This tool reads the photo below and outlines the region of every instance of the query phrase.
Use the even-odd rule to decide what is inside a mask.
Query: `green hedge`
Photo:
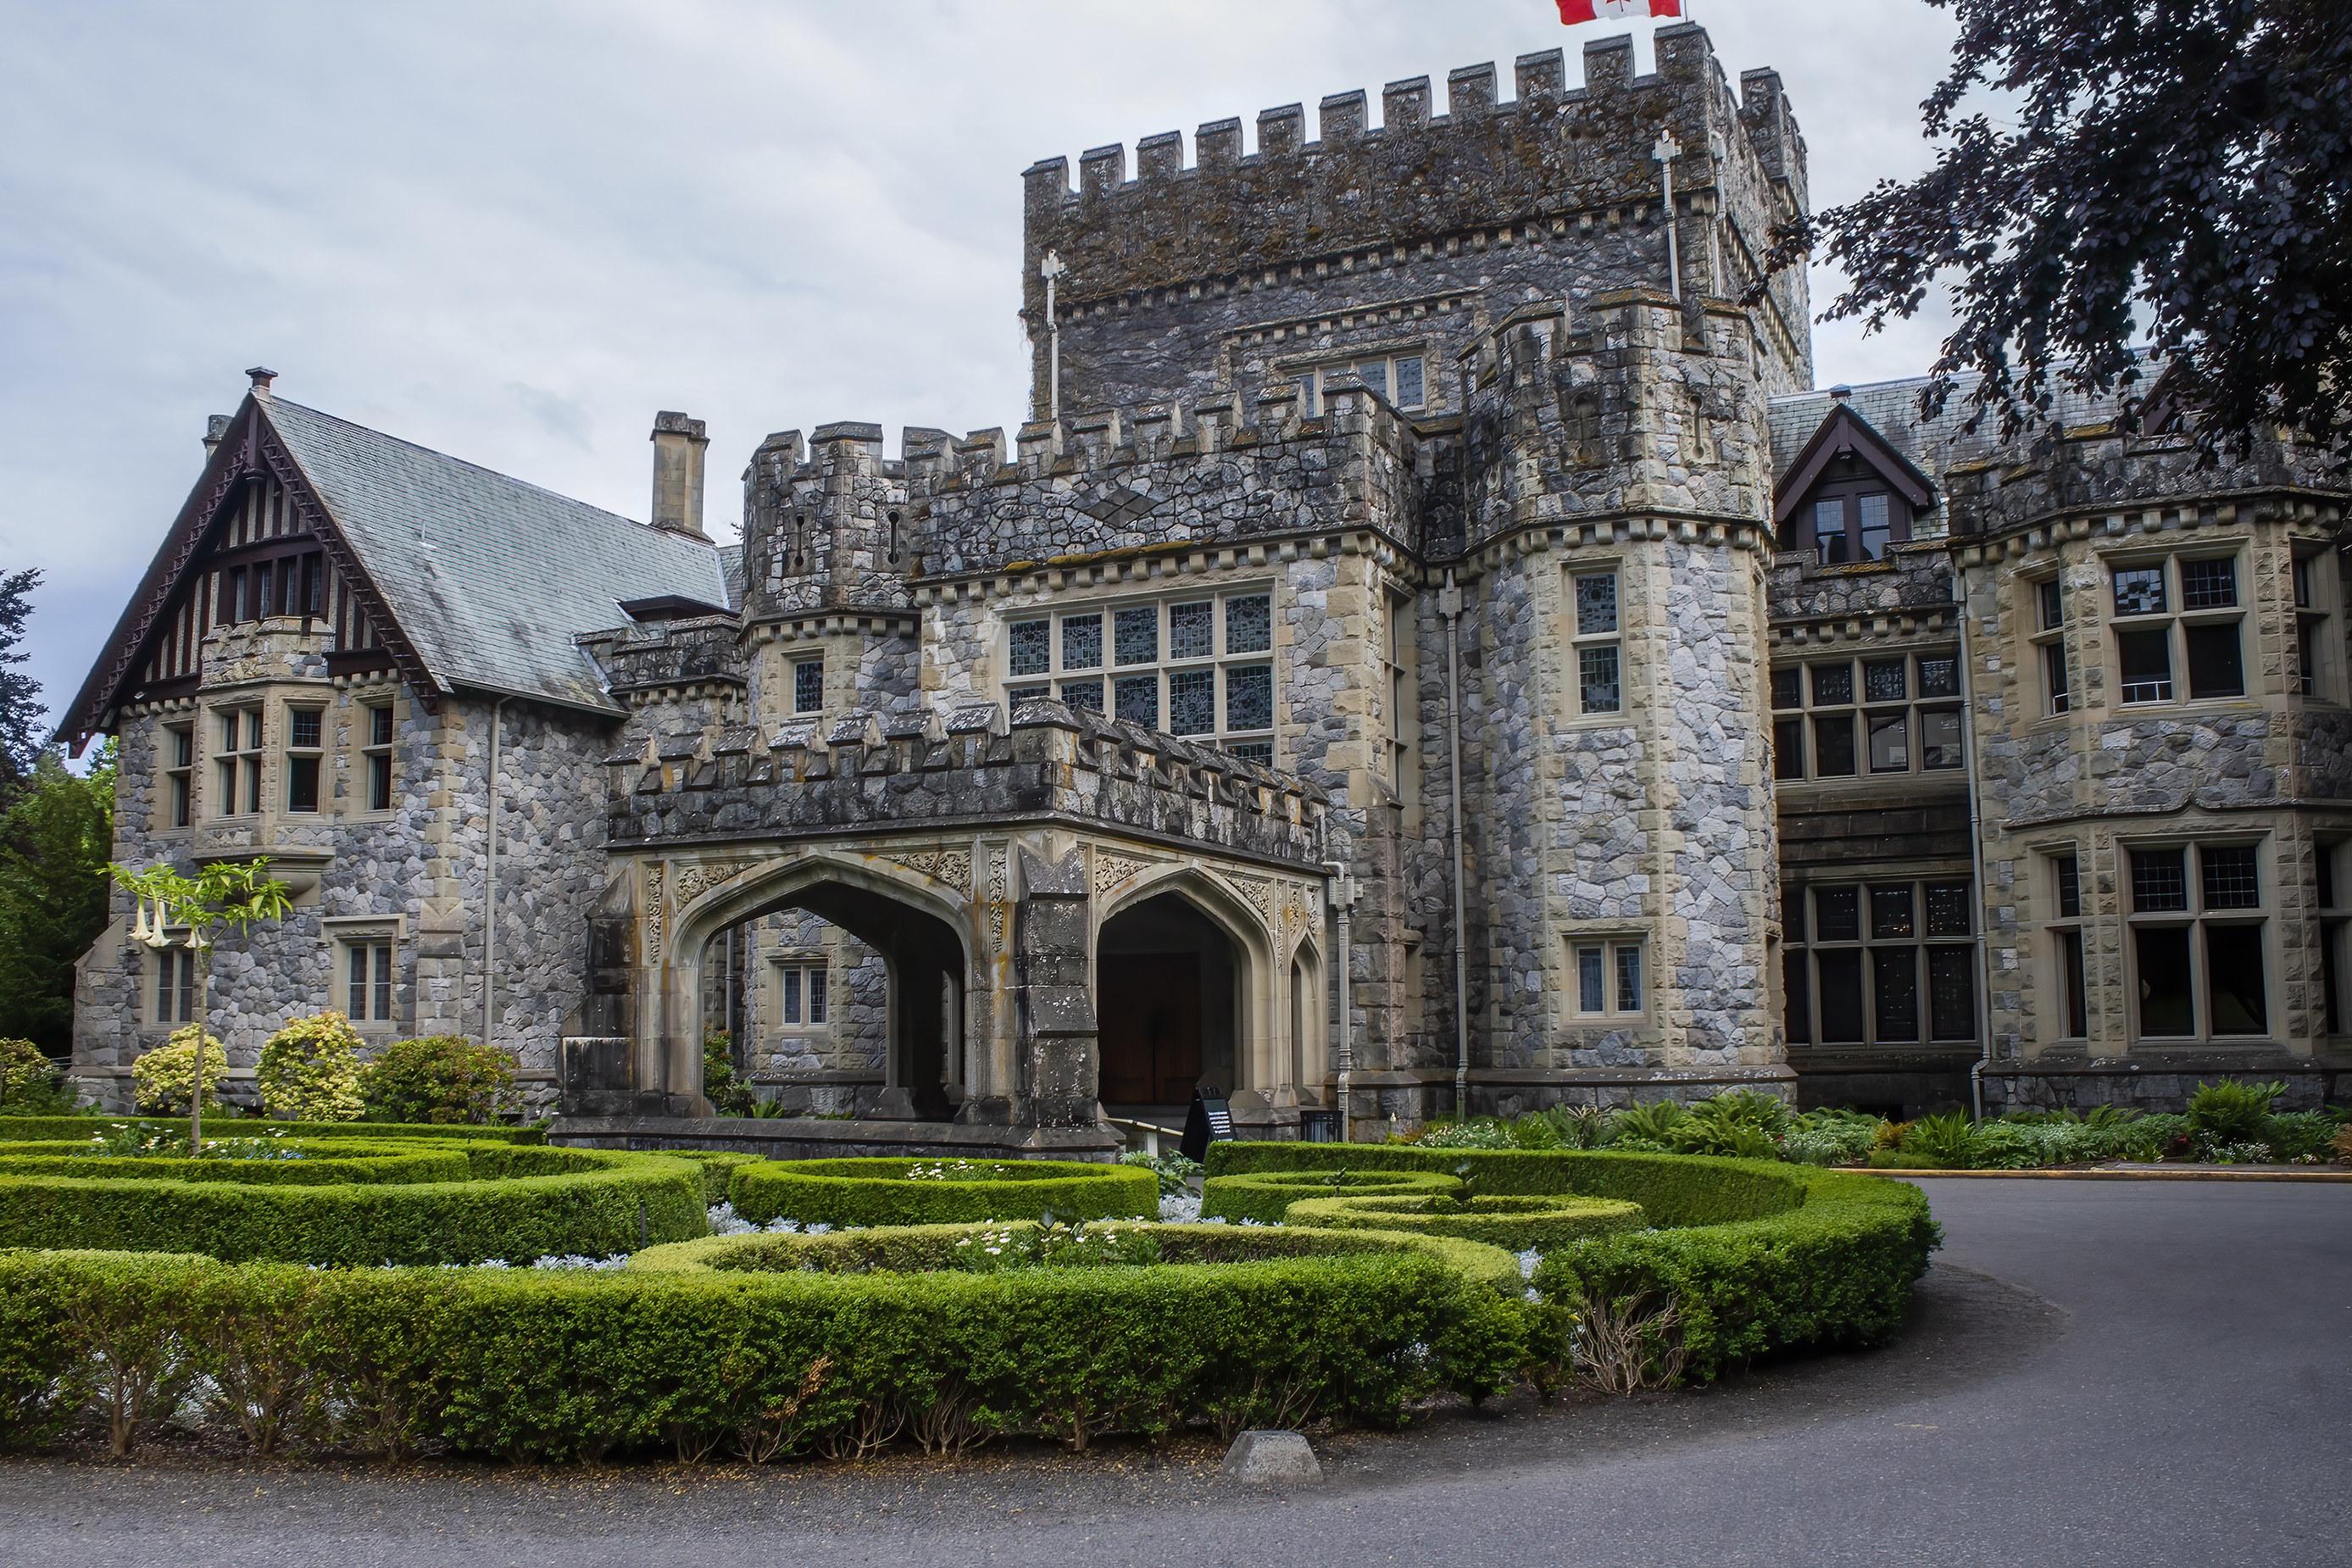
[[[1442,1379],[1475,1392],[1490,1375],[1471,1332],[1519,1306],[1414,1247],[1211,1266],[1048,1268],[996,1274],[332,1269],[83,1253],[0,1255],[0,1439],[37,1443],[87,1405],[119,1414],[123,1401],[91,1384],[94,1365],[127,1367],[142,1388],[183,1389],[199,1373],[255,1401],[278,1389],[278,1419],[296,1426],[304,1411],[331,1415],[345,1437],[394,1456],[423,1448],[514,1461],[595,1460],[622,1450],[761,1461],[810,1451],[848,1457],[901,1436],[948,1451],[998,1433],[1035,1433],[1079,1448],[1106,1433],[1159,1434],[1197,1419],[1221,1432],[1327,1419],[1394,1425]],[[175,1396],[145,1399],[124,1445],[165,1419]]]
[[[1297,1226],[1383,1230],[1450,1237],[1490,1244],[1515,1253],[1530,1249],[1547,1253],[1585,1238],[1644,1228],[1649,1223],[1639,1205],[1626,1201],[1570,1194],[1473,1196],[1466,1213],[1444,1200],[1421,1196],[1367,1196],[1350,1195],[1295,1200],[1286,1213],[1286,1224]]]
[[[301,1154],[299,1159],[205,1159],[135,1156],[90,1157],[86,1142],[0,1142],[0,1177],[47,1175],[89,1180],[128,1179],[225,1183],[252,1185],[322,1185],[342,1184],[408,1184],[470,1180],[471,1171],[463,1148],[396,1142],[290,1138],[271,1141],[276,1147]]]
[[[732,1173],[743,1167],[766,1163],[766,1156],[732,1152],[661,1150],[654,1152],[668,1157],[687,1160],[698,1165],[701,1171],[706,1205],[711,1205],[729,1201]]]
[[[1478,1194],[1529,1195],[1567,1192],[1637,1202],[1661,1229],[1578,1241],[1545,1258],[1536,1275],[1537,1289],[1559,1303],[1582,1294],[1612,1300],[1676,1301],[1690,1374],[1706,1381],[1739,1360],[1800,1346],[1882,1342],[1899,1328],[1915,1282],[1941,1238],[1924,1194],[1907,1183],[1781,1163],[1693,1156],[1580,1151],[1493,1152],[1292,1143],[1217,1143],[1209,1150],[1210,1174],[1337,1167],[1450,1171],[1467,1162]]]
[[[373,1140],[463,1140],[522,1144],[542,1144],[545,1137],[543,1129],[499,1126],[419,1124],[357,1121],[339,1122],[293,1122],[207,1115],[205,1124],[208,1138],[268,1136],[273,1130],[284,1135],[309,1138],[352,1137]],[[86,1140],[118,1125],[131,1125],[163,1132],[185,1132],[186,1117],[0,1117],[0,1143],[28,1141]]]
[[[0,1247],[52,1247],[71,1245],[131,1251],[196,1252],[232,1261],[260,1259],[343,1265],[473,1263],[497,1258],[518,1262],[546,1255],[606,1255],[707,1233],[701,1171],[692,1163],[656,1155],[467,1142],[459,1149],[469,1172],[466,1180],[389,1185],[270,1186],[166,1180],[0,1174]]]
[[[948,1267],[955,1246],[980,1231],[1034,1229],[1031,1222],[975,1222],[961,1224],[838,1231],[818,1236],[792,1233],[756,1233],[709,1237],[650,1247],[629,1258],[630,1270],[665,1272],[918,1272]],[[1515,1291],[1522,1283],[1517,1259],[1502,1247],[1452,1237],[1367,1230],[1343,1231],[1144,1222],[1118,1226],[1121,1233],[1148,1235],[1161,1241],[1163,1261],[1173,1264],[1218,1264],[1358,1253],[1416,1252],[1435,1258],[1469,1280]]]
[[[1458,1195],[1461,1184],[1454,1176],[1413,1171],[1368,1172],[1285,1172],[1213,1176],[1204,1181],[1201,1212],[1203,1218],[1282,1223],[1291,1205],[1304,1198],[1345,1195]]]
[[[989,1162],[999,1173],[993,1179],[967,1181],[908,1180],[907,1171],[960,1163],[899,1158],[849,1158],[765,1163],[734,1172],[729,1192],[736,1214],[756,1225],[782,1218],[806,1224],[883,1226],[930,1225],[988,1219],[1038,1219],[1050,1211],[1066,1218],[1157,1217],[1160,1188],[1154,1173],[1145,1168],[1076,1162],[1018,1161]]]

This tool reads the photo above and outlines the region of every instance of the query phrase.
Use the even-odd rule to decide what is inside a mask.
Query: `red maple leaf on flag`
[[[1562,25],[1575,25],[1604,18],[1620,19],[1646,13],[1652,16],[1681,16],[1681,0],[1558,0]]]

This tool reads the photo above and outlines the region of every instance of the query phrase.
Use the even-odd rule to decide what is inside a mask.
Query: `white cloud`
[[[732,475],[764,431],[852,418],[962,429],[1018,422],[1024,411],[1026,354],[1017,322],[1021,169],[1037,159],[1238,114],[1395,79],[1518,54],[1581,44],[1622,27],[1559,28],[1548,0],[873,0],[856,6],[769,0],[573,0],[560,4],[10,3],[0,4],[11,88],[0,101],[0,567],[42,566],[31,669],[55,704],[70,698],[194,477],[205,416],[234,407],[247,364],[273,365],[285,395],[635,516],[645,512],[650,416],[682,407],[710,423],[715,521],[732,507]],[[1749,0],[1694,0],[1727,69],[1778,68],[1806,132],[1817,208],[1926,165],[1916,110],[1948,58],[1949,16],[1905,0],[1810,0],[1801,14]],[[1816,333],[1823,383],[1915,374],[1934,356],[1936,321],[1863,341],[1846,325]]]

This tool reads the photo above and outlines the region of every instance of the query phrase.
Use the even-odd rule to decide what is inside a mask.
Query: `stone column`
[[[1097,1120],[1098,1084],[1097,1026],[1088,974],[1089,884],[1084,850],[1075,847],[1051,863],[1024,847],[1018,850],[1021,889],[1014,921],[1013,1005],[1019,1055],[1015,1124],[1045,1127],[1090,1127]]]

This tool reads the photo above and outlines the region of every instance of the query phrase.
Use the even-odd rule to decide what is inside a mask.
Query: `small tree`
[[[165,863],[137,873],[112,862],[105,868],[139,903],[133,935],[146,945],[160,949],[184,942],[204,961],[198,964],[197,1006],[192,1081],[205,1079],[209,1022],[209,956],[218,927],[230,926],[242,936],[257,921],[280,918],[291,906],[287,885],[265,877],[266,857],[248,862],[217,862],[203,867],[195,879],[187,878]],[[201,1115],[204,1094],[191,1095],[190,1143],[192,1152],[202,1150]],[[187,928],[185,939],[175,939],[168,933],[174,925]]]
[[[62,1084],[56,1063],[33,1041],[23,1039],[0,1039],[0,1115],[57,1115],[76,1113],[76,1097]]]
[[[270,1037],[261,1051],[257,1071],[257,1088],[265,1110],[299,1121],[348,1121],[360,1119],[365,1108],[360,1087],[359,1037],[343,1013],[329,1011],[290,1022]]]

